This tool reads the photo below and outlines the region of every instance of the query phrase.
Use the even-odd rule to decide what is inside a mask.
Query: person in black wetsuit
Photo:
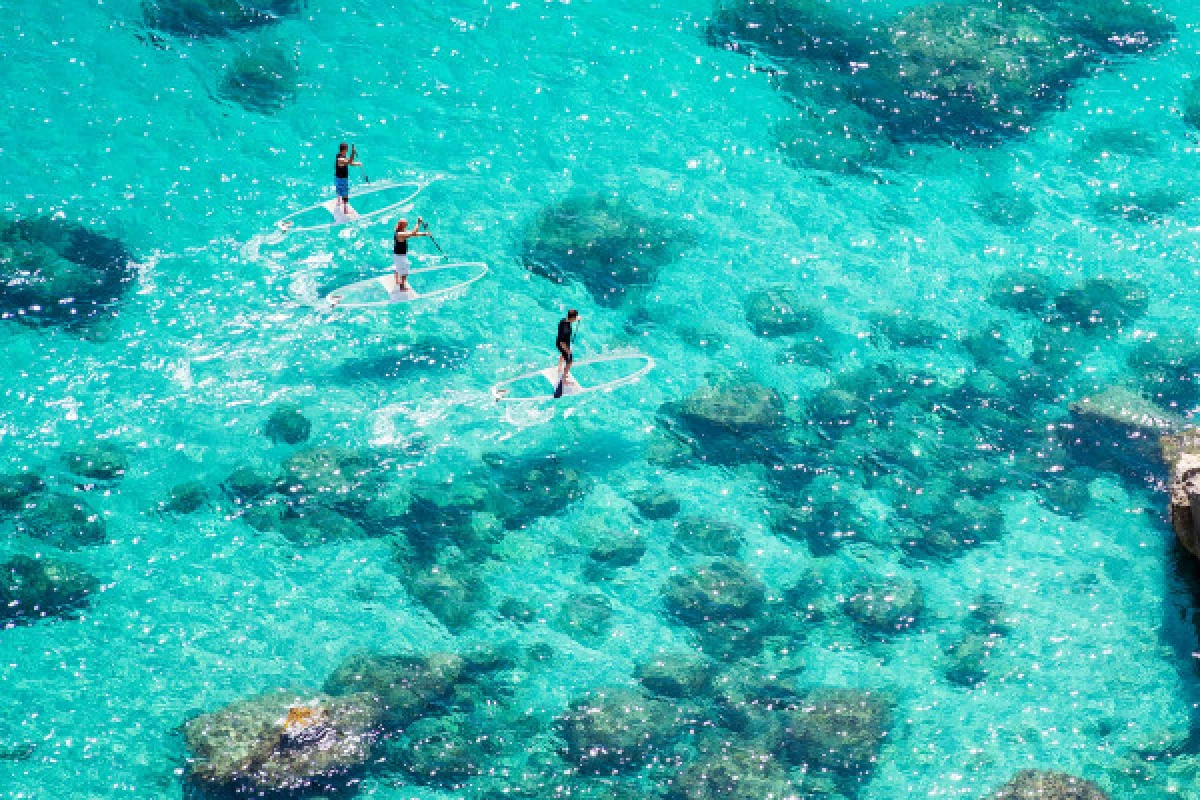
[[[569,378],[569,374],[573,360],[572,347],[573,325],[580,319],[577,310],[571,309],[564,318],[559,321],[556,342],[556,347],[560,353],[559,368],[562,374],[554,395],[556,398],[561,396]]]
[[[410,265],[407,253],[409,239],[421,236],[430,236],[429,232],[420,230],[425,223],[422,218],[418,217],[416,228],[411,231],[407,230],[408,223],[406,219],[399,219],[394,232],[393,243],[393,254],[396,291],[404,291],[408,290],[407,280],[410,270]]]
[[[349,202],[349,166],[363,166],[356,160],[356,149],[350,149],[347,143],[341,143],[335,165],[335,187],[338,198],[342,206],[342,213],[348,216],[350,211]]]

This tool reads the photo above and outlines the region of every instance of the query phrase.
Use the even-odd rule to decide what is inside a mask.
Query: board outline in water
[[[335,295],[355,287],[377,282],[394,281],[394,271],[381,275],[352,283],[334,290],[324,297],[324,303],[332,310],[352,310],[382,308],[410,303],[420,300],[432,300],[448,296],[455,292],[463,290],[482,279],[490,270],[485,262],[463,261],[418,268],[410,271],[409,278],[418,275],[460,267],[476,267],[481,268],[477,274],[467,280],[442,289],[432,291],[422,294],[410,289],[410,294],[401,299],[391,299],[361,303],[347,304],[335,299]]]
[[[496,402],[524,402],[537,403],[559,399],[609,391],[637,382],[655,368],[656,362],[651,356],[640,352],[613,353],[577,360],[573,364],[573,368],[592,364],[626,360],[640,360],[644,362],[643,366],[631,374],[617,378],[595,386],[582,386],[573,380],[572,383],[577,387],[574,391],[566,389],[561,398],[554,398],[553,392],[557,385],[559,370],[557,366],[530,371],[494,384],[491,388],[491,395]],[[549,393],[543,396],[508,396],[504,388],[520,381],[533,379],[540,376],[546,378],[550,384]]]
[[[415,187],[414,191],[405,197],[375,211],[348,218],[338,214],[331,209],[330,205],[336,205],[338,198],[324,200],[292,212],[276,221],[274,228],[275,232],[283,234],[327,230],[345,225],[372,221],[412,202],[433,182],[428,180],[395,181],[385,180],[369,184],[350,198],[352,206],[355,198],[394,188],[409,186]],[[322,224],[297,227],[291,220],[299,216],[322,208],[328,210],[334,219]]]

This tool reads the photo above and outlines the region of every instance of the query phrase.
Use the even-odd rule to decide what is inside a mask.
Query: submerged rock
[[[567,464],[556,454],[543,457],[508,459],[498,456],[485,456],[496,476],[499,489],[507,495],[510,502],[504,513],[504,524],[509,530],[523,527],[541,517],[552,517],[562,512],[572,503],[584,497],[593,488],[594,480],[585,473]]]
[[[113,313],[135,277],[132,257],[120,240],[90,230],[73,222],[45,217],[35,217],[13,221],[0,221],[0,318],[8,318],[35,325],[53,325],[74,330]]]
[[[167,499],[160,504],[160,510],[180,514],[191,514],[206,506],[211,500],[208,489],[202,481],[193,480],[175,485],[169,492]]]
[[[1034,4],[1052,16],[1061,30],[1086,42],[1091,47],[1104,53],[1141,53],[1171,40],[1175,33],[1175,27],[1170,17],[1159,8],[1144,0],[1034,0]]]
[[[1189,411],[1200,405],[1200,345],[1190,336],[1162,336],[1141,342],[1131,350],[1126,363],[1139,377],[1139,386],[1150,399],[1173,410]]]
[[[947,648],[946,653],[948,660],[945,670],[947,681],[958,685],[971,687],[976,686],[985,680],[989,672],[990,660],[1001,639],[997,636],[979,633],[967,632]]]
[[[1084,47],[1061,35],[1046,17],[1019,6],[999,4],[980,6],[935,2],[908,9],[889,24],[868,67],[855,72],[848,87],[851,98],[891,130],[895,138],[932,138],[978,143],[1029,132],[1041,112],[1054,108],[1084,69]]]
[[[256,793],[335,790],[343,776],[366,763],[379,730],[379,713],[370,694],[358,694],[341,697],[281,690],[232,703],[217,711],[194,718],[184,725],[184,737],[193,755],[190,777],[199,783],[221,789]]]
[[[1136,480],[1146,479],[1162,472],[1160,440],[1163,435],[1183,430],[1186,422],[1177,415],[1163,410],[1136,393],[1121,387],[1115,387],[1070,404],[1071,423],[1059,427],[1059,437],[1081,461],[1103,468],[1114,469]]]
[[[454,630],[470,626],[476,612],[487,606],[489,595],[487,586],[470,567],[456,567],[451,570],[444,566],[435,566],[417,574],[409,583],[410,593],[447,627]]]
[[[1107,332],[1117,332],[1146,313],[1149,303],[1147,290],[1137,282],[1093,279],[1063,293],[1055,300],[1055,309],[1069,323],[1084,331]]]
[[[597,568],[601,570],[629,567],[638,563],[644,555],[647,548],[646,537],[635,530],[626,532],[609,532],[603,535],[600,541],[590,549],[588,555]]]
[[[845,604],[848,615],[868,630],[879,633],[892,633],[906,631],[914,625],[924,606],[923,590],[915,581],[904,577],[889,577],[877,582],[864,583],[858,586]]]
[[[0,564],[0,623],[12,623],[27,622],[51,616],[66,616],[87,606],[91,596],[99,586],[98,580],[84,570],[54,559],[34,558],[18,555]]]
[[[220,89],[220,94],[250,111],[269,115],[281,110],[296,95],[298,70],[294,58],[275,45],[269,44],[259,46],[248,52],[239,53],[227,68]]]
[[[584,698],[573,703],[560,718],[559,722],[565,742],[565,756],[586,771],[603,773],[636,769],[663,750],[677,733],[675,716],[670,706],[640,691],[626,687],[610,687],[591,692]]]
[[[613,613],[612,605],[606,596],[594,591],[585,591],[568,596],[554,621],[554,627],[560,631],[583,643],[592,642],[605,636],[611,628]]]
[[[376,487],[373,472],[375,465],[372,460],[354,450],[339,446],[310,447],[295,453],[283,463],[283,476],[275,487],[294,504],[322,503],[350,513],[359,513],[374,495]]]
[[[31,537],[43,540],[63,549],[72,550],[82,546],[103,544],[106,540],[106,526],[102,517],[83,500],[55,492],[49,492],[31,499],[16,520],[17,528]]]
[[[128,468],[128,459],[123,449],[109,442],[98,442],[93,444],[81,444],[68,451],[64,458],[67,467],[74,475],[98,481],[114,481],[123,478]]]
[[[742,549],[744,541],[741,531],[738,527],[723,521],[701,516],[692,515],[679,520],[675,527],[675,542],[688,550],[705,555],[718,556],[737,556]]]
[[[472,729],[465,716],[455,714],[441,717],[420,719],[407,728],[397,740],[388,742],[384,750],[386,762],[397,766],[418,783],[455,789],[472,778],[484,773],[489,755],[488,736]]]
[[[661,696],[679,699],[693,699],[703,694],[708,687],[712,678],[712,666],[706,659],[690,651],[667,651],[638,666],[635,674],[640,683],[650,691]]]
[[[822,315],[819,309],[807,306],[793,289],[786,287],[775,287],[770,289],[752,293],[745,301],[745,311],[747,320],[756,334],[765,337],[787,336],[810,331],[820,322]]]
[[[248,505],[264,497],[275,489],[276,481],[271,475],[257,468],[244,465],[236,468],[224,481],[223,486],[233,501],[239,505]]]
[[[265,423],[263,431],[264,435],[275,443],[298,444],[308,439],[311,432],[311,423],[301,412],[297,407],[289,405],[280,405],[273,410]]]
[[[1200,559],[1200,431],[1190,428],[1176,435],[1164,437],[1162,444],[1163,461],[1168,465],[1170,479],[1169,488],[1171,524],[1182,546],[1194,556]]]
[[[421,656],[361,653],[350,656],[339,665],[325,682],[324,691],[333,696],[368,694],[377,699],[382,711],[383,722],[390,728],[401,729],[420,717],[442,711],[441,704],[452,692],[464,669],[464,659],[452,653],[436,652]]]
[[[928,319],[923,318],[901,309],[895,309],[885,312],[873,312],[868,316],[875,332],[896,347],[932,347],[947,339],[947,335],[940,325]]]
[[[807,766],[811,770],[827,770],[847,776],[864,777],[870,773],[891,725],[891,704],[879,694],[861,690],[828,688],[815,690],[802,698],[798,708],[786,712],[788,721],[785,732],[785,747],[788,758],[794,763]]]
[[[757,2],[753,0],[732,0],[719,3],[710,23],[708,33],[711,41],[738,50],[762,49],[774,56],[785,58],[803,58],[841,63],[858,60],[868,52],[868,45],[861,33],[855,31],[855,20],[842,10],[842,5],[825,0],[774,0],[770,2]]]
[[[332,509],[318,505],[297,507],[283,514],[276,528],[288,541],[295,545],[303,547],[367,538],[367,531],[355,521]]]
[[[1110,800],[1109,795],[1095,783],[1062,772],[1030,769],[1018,772],[1012,779],[988,796],[986,800]]]
[[[30,498],[41,493],[45,488],[45,482],[38,473],[26,472],[0,475],[0,511],[14,512],[23,509]]]
[[[637,508],[643,517],[649,520],[656,520],[667,519],[679,513],[681,507],[679,499],[676,495],[666,490],[658,490],[648,489],[630,492],[628,498]]]
[[[522,259],[527,269],[556,283],[578,281],[586,287],[598,303],[614,306],[623,301],[627,288],[650,285],[655,281],[659,269],[672,261],[690,245],[690,237],[661,220],[649,216],[622,199],[602,193],[580,194],[571,195],[537,215],[526,234]]]
[[[690,624],[700,624],[714,620],[746,619],[757,614],[765,601],[766,591],[761,581],[743,563],[730,559],[720,559],[706,566],[698,566],[669,578],[664,588],[665,601],[669,610],[683,621]]]
[[[752,381],[740,384],[709,386],[691,393],[677,409],[679,420],[697,438],[704,456],[732,462],[761,458],[763,447],[771,443],[784,427],[784,402],[777,391]]]
[[[671,782],[667,794],[668,800],[783,800],[802,796],[794,790],[785,768],[773,754],[750,747],[733,746],[708,754],[684,768]]]
[[[168,33],[193,37],[219,36],[270,24],[285,14],[292,13],[300,8],[302,0],[144,0],[143,8],[146,21],[149,26]]]

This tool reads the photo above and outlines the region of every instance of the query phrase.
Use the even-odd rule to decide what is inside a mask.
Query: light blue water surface
[[[142,266],[117,321],[88,337],[0,322],[0,466],[62,473],[60,447],[110,437],[131,452],[131,471],[117,487],[88,495],[107,521],[111,543],[75,554],[106,586],[83,617],[0,630],[0,741],[36,743],[28,760],[0,761],[0,797],[181,797],[185,753],[177,728],[191,715],[276,686],[315,687],[351,651],[455,648],[504,636],[556,648],[555,667],[531,673],[522,703],[550,715],[589,687],[628,680],[634,665],[668,642],[688,642],[657,604],[663,579],[697,559],[670,548],[671,523],[639,520],[623,497],[632,486],[665,486],[683,497],[684,511],[731,518],[747,530],[744,557],[774,590],[812,573],[836,601],[865,569],[909,573],[924,583],[927,615],[921,629],[878,645],[836,618],[816,627],[794,657],[811,683],[884,689],[897,699],[896,722],[864,798],[978,797],[1024,767],[1058,767],[1099,781],[1119,797],[1138,797],[1139,752],[1185,741],[1192,726],[1193,673],[1177,619],[1190,603],[1178,576],[1162,496],[1103,473],[1090,483],[1091,503],[1077,520],[1055,514],[1019,488],[1002,494],[1006,536],[951,562],[907,562],[894,547],[854,545],[823,559],[769,531],[763,469],[754,466],[665,469],[643,459],[660,407],[730,372],[778,389],[795,421],[834,373],[874,359],[867,313],[900,306],[935,319],[952,335],[998,326],[1028,350],[1034,324],[986,303],[994,279],[1017,266],[1042,272],[1057,291],[1094,277],[1130,277],[1149,288],[1149,312],[1121,336],[1099,339],[1076,384],[1102,386],[1123,378],[1124,354],[1139,333],[1196,335],[1199,212],[1191,201],[1153,225],[1095,214],[1090,203],[1106,185],[1190,185],[1198,174],[1196,146],[1177,110],[1197,62],[1196,6],[1173,0],[1177,40],[1153,52],[1115,61],[1082,81],[1033,135],[990,150],[907,143],[882,180],[799,170],[782,161],[770,129],[792,106],[744,57],[707,44],[705,0],[421,4],[316,0],[269,28],[222,38],[149,40],[138,1],[0,4],[1,207],[12,214],[59,213],[122,238]],[[580,530],[640,526],[652,542],[643,564],[603,585],[619,614],[611,639],[587,648],[546,627],[522,630],[486,621],[456,637],[406,594],[381,540],[299,549],[214,510],[176,518],[147,513],[180,480],[197,477],[215,487],[238,464],[271,465],[292,451],[260,436],[265,409],[281,399],[299,404],[314,424],[314,440],[391,453],[399,484],[452,471],[463,456],[587,452],[600,485],[564,514],[510,533],[485,575],[497,595],[530,593],[553,608],[585,584]],[[347,282],[388,267],[387,228],[291,237],[250,257],[244,246],[288,211],[329,196],[332,147],[353,140],[373,179],[437,178],[414,203],[451,255],[489,263],[492,273],[461,300],[430,307],[329,317],[303,305],[289,290],[299,260],[325,252]],[[582,289],[535,278],[518,261],[525,227],[546,204],[577,190],[609,192],[689,226],[697,242],[633,303],[605,308]],[[602,399],[533,409],[492,403],[492,382],[551,362],[550,333],[565,307],[582,309],[581,353],[638,347],[659,361],[649,380]],[[829,372],[780,364],[781,342],[755,336],[741,312],[748,293],[790,284],[851,342]],[[251,113],[217,94],[221,70],[238,49],[263,38],[295,50],[302,74],[298,95],[274,116]],[[944,651],[969,601],[984,591],[1007,604],[1015,621],[1002,656],[983,686],[965,690],[942,679]],[[465,350],[465,360],[375,383],[340,379],[346,361],[399,346]],[[1035,212],[1023,227],[997,223],[980,209],[993,185],[1023,196]],[[1133,128],[1153,134],[1154,144],[1131,155],[1097,153],[1088,137]],[[361,791],[379,798],[462,796],[370,778]],[[934,375],[954,375],[962,356],[930,350],[904,357]],[[0,542],[0,555],[48,550],[14,533]],[[653,335],[639,336],[627,324],[638,307],[653,321]],[[1152,773],[1143,796],[1166,792],[1165,772]],[[883,17],[902,5],[864,4]]]

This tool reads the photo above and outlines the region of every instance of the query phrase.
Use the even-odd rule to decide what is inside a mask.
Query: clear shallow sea
[[[782,159],[771,130],[793,107],[743,55],[711,47],[705,36],[708,3],[312,3],[265,29],[206,39],[149,38],[139,2],[0,3],[0,207],[11,214],[59,213],[122,239],[142,266],[116,321],[87,336],[0,321],[0,470],[32,468],[67,482],[61,451],[80,440],[112,439],[129,452],[130,472],[112,488],[87,493],[107,522],[110,543],[67,554],[105,583],[82,617],[0,630],[0,743],[37,745],[26,759],[0,760],[0,797],[181,797],[185,750],[177,728],[192,715],[280,685],[314,689],[352,651],[450,648],[514,637],[521,647],[548,643],[554,657],[531,668],[519,702],[548,716],[591,687],[628,681],[634,667],[666,643],[689,644],[688,632],[660,608],[660,587],[669,574],[705,558],[671,547],[672,522],[642,520],[624,498],[631,487],[662,486],[682,498],[683,512],[733,520],[745,533],[742,557],[775,593],[805,575],[835,604],[865,571],[907,573],[925,587],[925,610],[917,629],[876,643],[836,613],[811,627],[788,656],[806,684],[880,689],[896,699],[895,723],[863,798],[979,797],[1024,767],[1057,767],[1100,782],[1116,797],[1167,797],[1167,769],[1143,754],[1188,747],[1196,688],[1188,586],[1162,513],[1165,497],[1105,471],[1088,471],[1090,502],[1075,517],[1055,513],[1020,486],[988,495],[1004,516],[1004,536],[951,560],[909,559],[881,533],[825,556],[771,532],[767,470],[756,464],[658,464],[645,459],[664,403],[677,402],[719,375],[747,376],[780,392],[792,423],[803,429],[809,401],[838,373],[894,355],[911,371],[952,380],[967,358],[955,348],[893,348],[872,335],[870,312],[902,308],[938,322],[950,338],[999,329],[1026,355],[1039,323],[986,301],[998,277],[1018,267],[1040,273],[1055,293],[1091,278],[1130,278],[1148,289],[1148,311],[1119,335],[1090,337],[1087,359],[1063,381],[1062,404],[1095,388],[1128,380],[1125,354],[1140,335],[1197,335],[1200,209],[1190,197],[1199,146],[1178,112],[1198,65],[1200,10],[1182,0],[1163,4],[1176,20],[1176,40],[1141,56],[1118,59],[1083,79],[1033,134],[991,149],[908,143],[873,177],[796,169]],[[263,438],[262,420],[278,400],[296,403],[313,423],[313,443],[372,449],[388,458],[397,486],[448,475],[486,454],[577,458],[597,484],[564,512],[511,532],[482,569],[494,597],[531,596],[551,610],[591,583],[580,531],[640,528],[650,545],[640,564],[598,584],[617,611],[609,637],[583,645],[546,625],[516,626],[484,611],[475,625],[452,634],[407,594],[384,539],[299,548],[230,516],[227,503],[187,516],[149,513],[175,483],[196,478],[215,488],[238,465],[273,466],[295,449]],[[492,268],[463,300],[432,307],[330,317],[309,310],[288,291],[298,260],[327,252],[350,281],[387,266],[386,229],[295,236],[249,260],[243,246],[288,211],[327,196],[332,149],[341,138],[355,141],[373,179],[439,176],[415,202],[448,253]],[[519,261],[526,227],[546,205],[575,191],[614,193],[654,215],[685,223],[695,244],[661,270],[656,284],[615,308],[530,274]],[[534,410],[494,405],[486,390],[495,380],[547,362],[554,323],[568,306],[585,314],[580,353],[638,347],[659,361],[648,380],[608,397]],[[842,344],[824,369],[787,364],[784,341],[756,336],[741,310],[751,292],[783,283],[820,309]],[[219,96],[220,70],[240,48],[267,39],[295,51],[301,73],[297,95],[273,116],[254,113]],[[947,682],[941,670],[968,603],[983,592],[1005,604],[1013,623],[986,682],[970,690]],[[1095,212],[1093,198],[1107,187],[1158,187],[1172,180],[1188,200],[1151,224]],[[361,793],[382,798],[463,796],[473,790],[440,790],[369,775]],[[393,350],[429,356],[385,378],[354,379],[359,362]],[[53,551],[5,527],[0,555]],[[866,488],[862,503],[886,529],[890,494]],[[988,211],[1000,195],[1028,209],[1019,225]],[[869,3],[866,12],[883,18],[905,4]],[[1129,145],[1128,130],[1148,133],[1151,145]]]

